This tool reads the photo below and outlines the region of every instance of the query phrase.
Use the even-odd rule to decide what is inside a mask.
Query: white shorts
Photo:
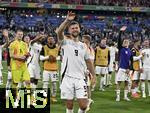
[[[139,71],[134,71],[132,78],[132,80],[139,80],[140,79],[140,75]]]
[[[121,81],[129,81],[129,76],[127,74],[125,69],[123,69],[119,68],[118,73],[116,75],[116,82]]]
[[[96,66],[95,69],[95,73],[98,74],[105,74],[103,75],[108,74],[108,67],[104,67]]]
[[[116,60],[115,65],[115,71],[118,71],[119,66],[118,68],[118,62]]]
[[[38,65],[29,64],[28,66],[28,70],[30,75],[30,78],[40,79],[40,75],[41,77],[40,72],[40,66]]]
[[[61,99],[72,100],[76,97],[78,99],[86,99],[88,98],[87,87],[86,80],[84,79],[79,79],[71,77],[65,75],[60,86],[61,92]]]
[[[141,80],[150,80],[150,69],[143,69],[143,72],[140,77]]]
[[[108,70],[109,72],[113,72],[114,70],[114,64],[111,62],[109,65]]]
[[[58,81],[58,76],[57,71],[48,71],[44,70],[43,73],[43,83],[44,81],[47,82],[49,81],[50,78],[52,82]]]

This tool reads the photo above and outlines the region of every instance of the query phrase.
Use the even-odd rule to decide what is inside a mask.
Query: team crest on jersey
[[[126,54],[128,54],[128,51],[125,51]]]

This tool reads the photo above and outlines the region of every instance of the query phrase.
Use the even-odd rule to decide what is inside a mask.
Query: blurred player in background
[[[132,95],[130,95],[134,98],[139,98],[140,96],[138,93],[138,85],[140,78],[141,68],[141,64],[142,66],[141,61],[142,55],[140,55],[140,44],[141,44],[140,40],[134,40],[134,47],[131,49],[133,57],[133,61],[132,66],[133,70],[133,74],[131,78],[132,78],[132,84],[131,91]]]
[[[43,88],[45,92],[44,91],[44,95],[47,99],[48,88],[49,82],[49,78],[51,81],[52,88],[51,93],[51,101],[54,102],[52,103],[57,102],[56,96],[57,90],[58,72],[57,74],[58,69],[57,60],[59,48],[57,46],[55,40],[53,36],[48,36],[47,40],[47,44],[43,47],[42,52],[41,50],[40,60],[44,61],[44,65],[43,78]]]
[[[86,45],[87,50],[90,56],[90,58],[92,62],[92,63],[94,67],[94,63],[95,55],[94,50],[91,46],[90,44],[91,40],[91,36],[89,35],[83,35],[82,38],[82,40]],[[87,83],[88,97],[89,98],[88,101],[88,105],[86,111],[89,111],[91,103],[95,102],[91,99],[91,86],[92,88],[91,83],[91,77],[92,77],[90,73],[89,74],[89,70],[88,69],[86,75],[87,73]],[[95,87],[95,84],[94,85]]]
[[[105,77],[106,79],[106,74],[108,74],[108,67],[110,60],[110,53],[109,49],[106,45],[106,38],[102,38],[104,39],[101,39],[100,45],[97,46],[95,52],[95,67],[96,65],[95,70],[97,75],[100,75],[100,89],[98,90],[103,91],[105,90],[104,87],[106,85],[106,81]]]
[[[2,50],[3,48],[8,46],[9,40],[9,35],[8,30],[4,29],[2,32],[2,34],[5,39],[5,43],[1,45],[0,46],[0,85],[4,84],[3,83],[2,71],[1,70],[3,69],[2,62]]]
[[[112,78],[112,74],[115,70],[115,61],[116,57],[115,59],[116,55],[116,52],[117,54],[118,50],[115,46],[114,42],[110,42],[109,46],[110,56],[110,61],[108,69],[109,74],[108,72],[108,85],[112,85],[112,81],[111,83]]]
[[[31,41],[29,36],[24,37],[24,41],[28,44],[29,48],[29,53],[30,55],[28,59],[27,60],[28,71],[29,71],[31,83],[32,90],[31,90],[32,92],[31,93],[33,94],[32,103],[33,104],[37,103],[36,102],[35,98],[34,100],[35,96],[36,90],[38,82],[38,81],[41,77],[40,76],[40,70],[41,72],[40,65],[40,53],[42,49],[42,45],[41,42],[45,37],[45,35],[41,34],[37,34],[37,36],[33,39]]]
[[[142,60],[142,65],[143,63],[142,67],[142,71],[143,71],[140,78],[141,79],[141,83],[142,97],[145,98],[146,98],[145,86],[145,82],[147,79],[148,83],[148,96],[150,96],[150,43],[149,39],[145,39],[144,42],[144,47],[142,51],[142,54],[144,54],[144,56]]]

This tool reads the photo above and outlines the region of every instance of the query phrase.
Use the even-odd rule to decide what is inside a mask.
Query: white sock
[[[52,82],[52,97],[56,97],[57,86],[56,82]]]
[[[10,78],[8,81],[7,79],[6,87],[6,91],[8,88],[9,90],[12,82],[12,81]]]
[[[128,90],[124,90],[124,98],[127,98],[128,92]]]
[[[131,88],[132,82],[130,80],[128,83],[128,92],[131,92]]]
[[[66,113],[73,113],[73,108],[72,110],[66,109]]]
[[[104,77],[101,76],[100,83],[100,89],[102,89],[104,84]]]
[[[150,97],[150,82],[148,82],[148,91]]]
[[[145,94],[145,82],[142,82],[141,85],[142,94]]]
[[[109,86],[111,84],[111,80],[112,76],[111,74],[108,74],[109,78],[108,76],[109,80],[108,78],[109,82]]]
[[[107,83],[107,75],[105,74],[103,78],[104,78],[103,82],[103,86],[104,84],[106,87]]]
[[[118,98],[120,98],[120,90],[116,90],[117,99]]]
[[[22,84],[21,82],[19,82],[17,87],[20,88],[21,88]],[[23,85],[25,86],[27,85]],[[25,84],[25,81],[24,83]]]
[[[34,89],[36,89],[36,87],[37,85],[33,83],[31,83],[31,87]]]
[[[85,110],[81,110],[79,107],[78,112],[79,113],[86,113]]]
[[[43,83],[43,88],[47,95],[48,91],[48,85],[49,83],[45,81]],[[46,95],[46,97],[47,97],[47,96]]]
[[[136,92],[138,91],[138,87],[136,87],[134,88]]]
[[[12,76],[10,71],[8,71],[8,77],[6,85],[6,89],[9,89],[11,85],[12,80]]]

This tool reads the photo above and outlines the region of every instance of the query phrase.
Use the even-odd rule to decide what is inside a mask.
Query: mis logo
[[[13,89],[9,90],[9,93],[6,99],[5,94],[6,89],[2,88],[4,89],[1,89],[0,94],[1,95],[0,98],[0,111],[6,113],[10,113],[8,112],[15,113],[25,113],[23,112],[29,113],[27,112],[32,113],[30,112],[35,113],[41,112],[44,113],[49,113],[50,111],[50,94],[49,96],[50,92],[50,88],[48,91],[48,95],[46,99],[44,96],[44,93],[42,89],[37,89],[33,99],[33,95],[32,97],[30,90],[25,90],[23,89],[19,90],[19,95],[15,96],[13,93]],[[36,100],[34,103],[35,104],[32,104],[32,100]]]

